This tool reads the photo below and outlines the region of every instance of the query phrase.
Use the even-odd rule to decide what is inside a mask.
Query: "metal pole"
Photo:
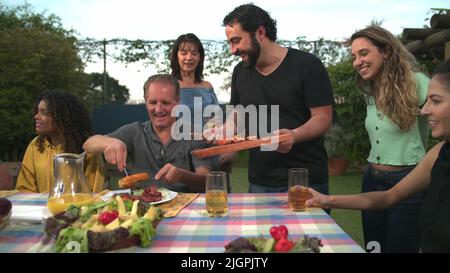
[[[106,39],[104,39],[103,42],[103,61],[104,65],[103,78],[103,104],[105,104],[107,99],[107,84],[106,67]]]
[[[317,42],[319,41],[314,41],[313,44],[314,45],[313,52],[314,55],[317,55]]]

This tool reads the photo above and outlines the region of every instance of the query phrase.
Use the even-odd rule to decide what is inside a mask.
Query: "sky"
[[[212,0],[158,0],[154,1],[140,0],[0,0],[0,2],[9,7],[29,3],[36,12],[52,13],[60,17],[64,28],[76,30],[80,38],[110,39],[115,38],[158,40],[176,39],[181,34],[193,32],[202,40],[226,40],[222,18],[236,7],[249,1],[227,0],[220,1]],[[277,21],[278,39],[293,40],[302,35],[308,40],[314,40],[322,37],[329,40],[341,41],[350,36],[355,30],[363,28],[373,20],[382,21],[382,26],[396,35],[401,33],[404,28],[420,28],[429,24],[430,8],[450,8],[450,0],[257,0],[253,0],[254,4],[266,10]],[[127,66],[109,61],[107,65],[108,73],[130,89],[131,102],[142,98],[142,86],[145,80],[156,71],[139,63]],[[229,101],[229,94],[220,88],[224,79],[218,76],[209,76],[205,79],[212,83],[220,101],[225,102]],[[91,63],[86,68],[86,72],[103,72],[103,64],[100,60],[98,63]]]

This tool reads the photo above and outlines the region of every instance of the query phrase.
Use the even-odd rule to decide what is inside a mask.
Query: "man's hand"
[[[123,168],[126,167],[127,149],[126,145],[121,140],[114,138],[108,138],[108,139],[105,146],[104,153],[105,158],[108,163],[115,165],[117,165],[119,171],[123,171]]]
[[[204,129],[203,132],[202,136],[203,140],[204,140],[210,143],[214,141],[216,137],[216,127],[211,127],[213,128]]]
[[[203,130],[202,135],[203,139],[207,141],[208,142],[212,142],[215,140],[221,140],[225,139],[230,138],[237,134],[235,123],[231,121],[229,121],[224,124],[220,123],[221,124],[216,124],[213,126],[206,126]]]
[[[221,154],[219,156],[219,163],[222,164],[226,163],[227,162],[232,162],[237,154],[236,152],[231,152],[227,153]]]
[[[176,183],[181,181],[183,170],[169,163],[164,166],[160,170],[155,176],[156,181],[157,180],[161,180],[170,183]]]
[[[295,142],[294,141],[294,134],[292,130],[286,129],[281,129],[276,131],[272,134],[277,135],[287,134],[289,136],[286,140],[279,142],[277,152],[284,153],[288,153],[291,149]]]

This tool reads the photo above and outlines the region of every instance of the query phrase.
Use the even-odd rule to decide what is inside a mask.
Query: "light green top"
[[[429,134],[429,130],[426,117],[418,116],[412,129],[406,132],[404,132],[386,116],[378,111],[375,105],[373,97],[369,96],[367,102],[367,114],[365,122],[365,126],[368,133],[371,144],[371,148],[369,156],[367,160],[372,163],[390,165],[416,165],[422,159],[426,152],[426,144]],[[415,73],[416,83],[417,85],[416,90],[418,97],[419,105],[423,105],[427,97],[427,93],[429,81],[428,77],[421,73]]]

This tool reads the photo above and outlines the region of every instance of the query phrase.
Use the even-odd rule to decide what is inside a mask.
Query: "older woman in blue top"
[[[179,36],[173,46],[170,57],[172,75],[179,80],[180,86],[180,103],[188,106],[191,111],[191,121],[193,126],[201,129],[194,132],[202,132],[206,122],[211,118],[201,115],[201,118],[193,116],[203,113],[204,108],[209,105],[215,105],[220,106],[212,85],[203,79],[203,73],[205,54],[202,43],[196,35],[191,33],[187,33]],[[231,172],[231,162],[235,156],[234,152],[220,155],[218,168],[227,172]],[[201,123],[195,122],[199,120]]]
[[[421,106],[425,103],[429,81],[428,77],[423,74],[415,59],[407,50],[397,38],[388,31],[380,27],[371,26],[352,34],[351,39],[351,52],[353,60],[353,66],[357,73],[357,84],[366,96],[367,106],[367,113],[365,124],[371,144],[371,149],[368,159],[369,165],[363,178],[362,192],[389,190],[411,171],[424,156],[426,152],[426,143],[429,133],[425,117],[418,117]],[[419,193],[389,209],[381,211],[362,211],[364,237],[366,245],[370,242],[374,241],[380,244],[382,252],[417,252],[420,244],[418,220],[419,207],[422,199]]]
[[[209,105],[219,105],[218,100],[211,84],[203,79],[203,73],[205,53],[202,43],[195,34],[187,33],[178,37],[172,49],[170,59],[172,75],[179,80],[181,89],[180,92],[180,103],[188,106],[191,111],[191,121],[194,126],[201,126],[201,130],[209,118],[203,116],[202,114],[205,107]],[[194,114],[201,115],[201,118],[194,119]],[[201,121],[201,124],[195,124],[197,120]]]

